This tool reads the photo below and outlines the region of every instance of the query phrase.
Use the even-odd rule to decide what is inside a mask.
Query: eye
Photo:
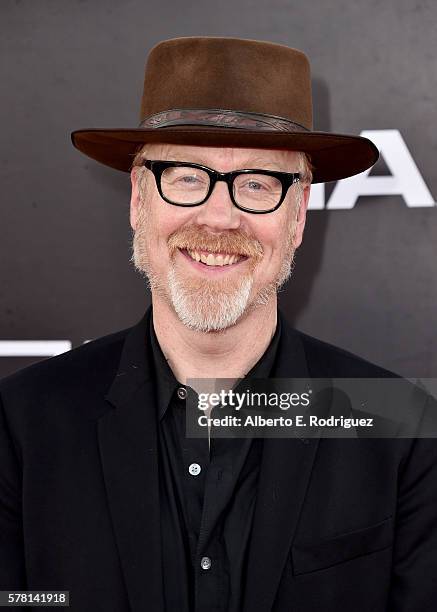
[[[260,183],[256,181],[252,180],[250,181],[248,181],[247,186],[250,190],[256,191],[260,191],[266,188]]]
[[[187,188],[191,189],[196,188],[203,188],[208,185],[209,178],[207,174],[201,170],[189,167],[181,166],[167,168],[162,174],[162,178],[165,184],[180,188]]]
[[[192,175],[184,175],[186,176],[182,176],[178,177],[177,181],[188,185],[195,185],[201,182],[198,176]]]
[[[243,181],[238,185],[238,189],[254,194],[259,194],[265,192],[270,192],[272,189],[272,185],[270,185],[268,181],[255,179],[256,178],[249,178],[243,182]]]

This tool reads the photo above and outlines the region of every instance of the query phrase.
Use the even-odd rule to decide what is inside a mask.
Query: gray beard
[[[175,311],[182,323],[191,329],[202,332],[221,331],[235,324],[246,311],[253,282],[252,277],[245,277],[237,288],[229,294],[215,290],[207,286],[191,293],[180,280],[173,266],[168,273],[168,290],[171,303]]]
[[[236,324],[241,317],[259,307],[265,306],[290,277],[294,266],[293,231],[289,233],[280,270],[274,280],[260,290],[251,302],[250,297],[253,286],[253,276],[245,275],[237,287],[227,291],[222,291],[217,287],[206,282],[187,286],[180,278],[173,263],[165,280],[154,273],[150,260],[147,245],[147,237],[144,220],[140,224],[140,229],[135,232],[133,238],[133,251],[131,260],[139,273],[146,278],[151,292],[163,298],[174,311],[182,323],[191,329],[203,332],[221,331]]]

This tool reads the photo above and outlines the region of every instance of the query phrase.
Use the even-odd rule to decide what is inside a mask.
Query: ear
[[[137,227],[138,211],[140,203],[139,189],[138,182],[138,171],[137,167],[133,167],[130,174],[131,182],[131,188],[130,211],[130,224],[133,230],[135,231]]]
[[[311,186],[308,183],[303,190],[302,198],[296,223],[296,227],[295,231],[293,244],[296,249],[301,245],[306,221],[306,214],[308,206]]]

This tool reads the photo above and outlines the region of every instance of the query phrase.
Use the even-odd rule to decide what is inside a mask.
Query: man
[[[191,379],[380,378],[390,374],[343,351],[291,329],[277,309],[277,291],[290,275],[294,253],[302,241],[311,182],[341,179],[370,167],[379,155],[371,142],[359,137],[312,132],[309,64],[303,53],[280,45],[235,39],[187,38],[162,42],[151,51],[146,69],[140,128],[74,132],[74,146],[100,162],[132,173],[131,217],[134,266],[149,279],[153,305],[138,324],[13,375],[1,383],[2,417],[0,452],[0,589],[69,590],[72,610],[157,611],[387,611],[398,612],[435,610],[437,595],[433,580],[437,572],[437,449],[433,440],[414,440],[287,438],[190,438],[185,436],[185,403]]]

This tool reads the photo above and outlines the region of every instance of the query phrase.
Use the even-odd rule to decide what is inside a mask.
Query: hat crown
[[[140,117],[141,121],[152,115],[174,109],[221,109],[272,115],[288,119],[308,129],[312,130],[312,106],[310,65],[307,56],[301,51],[282,45],[267,42],[230,38],[208,37],[187,37],[168,40],[159,43],[150,52],[146,66]]]
[[[378,160],[378,150],[372,142],[360,136],[313,131],[310,66],[308,58],[299,50],[269,42],[231,38],[205,37],[188,37],[163,41],[151,49],[146,66],[139,127],[133,128],[97,128],[77,130],[72,134],[72,141],[77,148],[89,156],[113,168],[129,171],[138,149],[148,143],[169,143],[176,145],[264,148],[302,151],[309,155],[313,168],[313,182],[326,182],[348,177],[368,169]]]

